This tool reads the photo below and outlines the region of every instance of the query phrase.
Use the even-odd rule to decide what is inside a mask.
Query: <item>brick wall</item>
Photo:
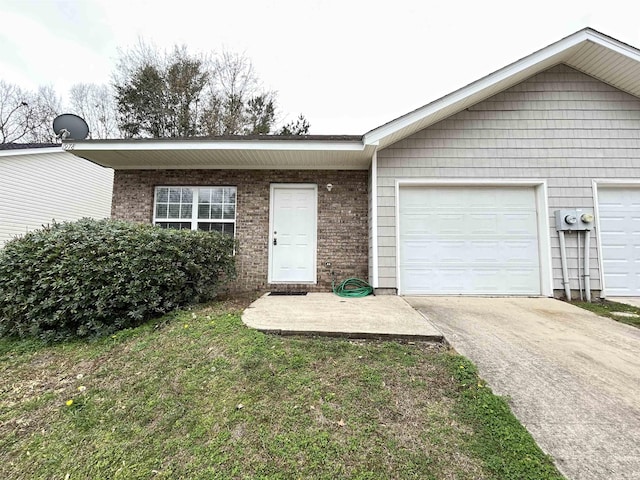
[[[353,276],[367,280],[368,272],[368,240],[367,221],[368,209],[367,186],[367,171],[311,171],[231,170],[117,170],[114,179],[112,217],[143,223],[152,223],[154,188],[159,185],[220,186],[237,186],[237,200],[236,237],[240,243],[237,253],[238,278],[232,288],[240,291],[293,289],[291,285],[268,286],[267,282],[269,223],[269,196],[271,183],[312,183],[318,185],[318,220],[317,285],[299,285],[295,290],[316,291],[328,291],[331,287],[330,269],[324,266],[329,261],[339,280]],[[330,193],[325,187],[328,182],[335,185]]]

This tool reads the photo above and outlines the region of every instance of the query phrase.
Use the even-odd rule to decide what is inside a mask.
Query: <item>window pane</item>
[[[234,188],[225,188],[224,191],[224,202],[227,203],[235,204],[236,200],[236,189]]]
[[[180,204],[178,203],[176,204],[169,204],[168,214],[168,218],[180,218]]]
[[[168,200],[168,188],[158,188],[157,191],[157,202],[165,202],[165,204]]]
[[[215,188],[213,189],[212,190],[211,203],[222,203],[223,201],[223,189],[221,188]]]
[[[198,230],[205,231],[216,231],[215,228],[215,226],[216,224],[202,222],[198,223]]]
[[[181,214],[180,218],[191,218],[192,216],[192,206],[189,202],[189,204],[182,204],[181,209]]]
[[[211,191],[211,189],[199,189],[198,193],[199,203],[210,203]]]
[[[167,218],[168,209],[166,204],[157,204],[156,209],[156,217],[159,218]]]
[[[222,225],[224,225],[223,232],[224,233],[229,235],[233,237],[234,235],[234,223],[226,223]]]
[[[170,188],[169,191],[169,201],[173,203],[179,203],[181,195],[180,196],[181,190],[180,188]]]
[[[192,203],[193,199],[193,193],[191,189],[189,188],[184,188],[183,187],[181,196],[182,198],[182,203]]]
[[[226,219],[234,219],[235,217],[235,206],[233,205],[224,205],[224,212],[223,218]]]
[[[198,222],[198,230],[202,231],[206,231],[223,233],[229,235],[233,237],[234,233],[234,223],[218,223]]]
[[[156,226],[167,229],[168,228],[181,230],[179,229],[191,229],[191,223],[189,222],[158,222],[157,221]]]
[[[202,205],[201,203],[198,207],[198,218],[201,219],[209,219],[210,217],[210,206],[207,204]]]
[[[211,205],[211,214],[210,218],[213,219],[221,219],[222,217],[222,205],[217,205],[213,204],[215,205]]]

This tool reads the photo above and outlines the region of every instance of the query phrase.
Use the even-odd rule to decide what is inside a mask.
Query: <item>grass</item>
[[[577,301],[571,302],[575,305],[595,313],[598,315],[610,318],[619,322],[631,325],[640,328],[640,316],[636,317],[628,317],[616,315],[613,312],[622,312],[640,315],[640,308],[631,305],[605,300],[600,300],[589,303]]]
[[[240,320],[238,304],[218,303],[175,314],[95,342],[70,342],[46,347],[36,341],[0,340],[0,478],[23,479],[174,479],[288,479],[292,478],[337,479],[556,479],[563,478],[511,413],[505,401],[484,386],[471,362],[442,347],[430,345],[269,336],[246,328]]]

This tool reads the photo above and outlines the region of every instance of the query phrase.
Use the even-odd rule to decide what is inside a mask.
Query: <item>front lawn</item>
[[[321,338],[294,338],[265,335],[242,325],[239,305],[219,303],[177,313],[95,342],[70,342],[47,347],[35,341],[0,340],[0,479],[291,479],[482,479],[556,479],[563,478],[511,414],[504,400],[494,396],[476,375],[473,364],[443,347],[424,344],[401,344],[393,342],[361,342]]]

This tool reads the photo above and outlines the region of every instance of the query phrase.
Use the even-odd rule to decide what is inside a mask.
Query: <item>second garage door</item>
[[[617,188],[598,188],[600,237],[602,242],[601,249],[606,296],[640,296],[640,187],[621,187]]]
[[[399,193],[399,246],[400,294],[533,295],[541,293],[535,188],[531,187],[424,187],[402,186]]]

